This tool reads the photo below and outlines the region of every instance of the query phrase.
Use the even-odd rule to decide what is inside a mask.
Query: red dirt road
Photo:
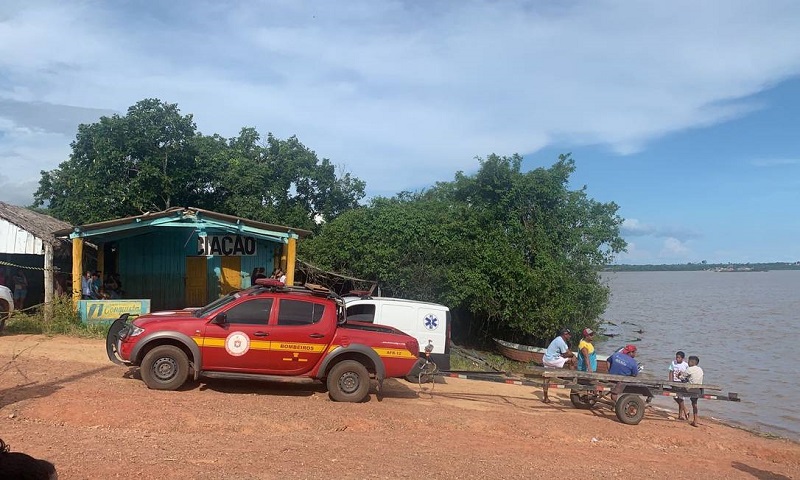
[[[593,411],[574,410],[562,389],[551,395],[556,401],[549,406],[539,402],[540,392],[528,387],[450,379],[419,395],[417,386],[399,380],[386,381],[384,400],[355,404],[332,403],[321,387],[252,382],[204,381],[175,392],[150,391],[129,369],[114,365],[105,358],[103,341],[62,337],[0,336],[0,437],[17,450],[55,463],[61,479],[143,478],[150,479],[373,478],[557,478],[583,476],[598,478],[704,478],[775,479],[800,478],[800,445],[789,441],[764,438],[705,419],[697,429],[664,413],[650,409],[639,426],[622,425],[607,406]]]

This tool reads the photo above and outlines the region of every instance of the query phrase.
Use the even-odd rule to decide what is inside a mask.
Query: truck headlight
[[[145,329],[135,326],[131,326],[129,337],[132,337],[137,336],[143,333]]]

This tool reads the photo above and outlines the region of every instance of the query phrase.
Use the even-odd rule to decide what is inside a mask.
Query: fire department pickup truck
[[[223,297],[202,308],[159,312],[143,315],[133,320],[125,313],[110,326],[106,342],[108,357],[113,363],[139,367],[142,380],[151,389],[176,390],[191,376],[195,381],[201,377],[284,381],[289,377],[303,381],[323,381],[333,401],[360,402],[368,398],[371,378],[377,379],[379,393],[385,378],[408,376],[419,360],[418,340],[394,328],[359,322],[346,322],[343,299],[325,289],[286,287],[276,280],[260,279],[255,286]]]

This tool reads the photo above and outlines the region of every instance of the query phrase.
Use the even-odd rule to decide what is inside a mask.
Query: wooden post
[[[45,303],[44,314],[44,319],[46,323],[52,321],[53,315],[54,282],[53,259],[53,246],[45,241],[44,246],[44,299]]]
[[[97,243],[97,270],[103,274],[105,274],[104,261],[104,243]],[[103,277],[100,277],[101,285],[103,281]]]
[[[287,244],[285,249],[286,255],[286,266],[285,270],[286,276],[286,285],[290,286],[294,286],[294,279],[296,259],[296,239],[290,237]]]
[[[81,281],[83,273],[82,256],[83,258],[83,239],[79,237],[72,239],[72,295],[74,308],[77,309],[78,303],[81,299],[82,294]]]

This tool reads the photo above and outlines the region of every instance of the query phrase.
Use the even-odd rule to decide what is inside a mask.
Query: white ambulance
[[[425,348],[430,343],[433,347],[431,358],[436,364],[439,370],[450,370],[450,350],[451,314],[448,307],[439,304],[410,300],[386,297],[354,296],[345,296],[347,320],[372,323],[395,327],[403,332],[416,338],[419,343],[421,356]]]

